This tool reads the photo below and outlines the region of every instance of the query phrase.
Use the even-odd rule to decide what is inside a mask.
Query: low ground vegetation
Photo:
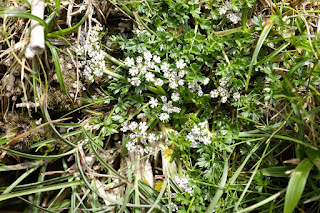
[[[320,13],[318,1],[300,1],[236,0],[222,1],[200,0],[86,1],[45,1],[43,19],[33,15],[32,4],[41,0],[28,1],[5,1],[0,3],[0,159],[0,209],[21,212],[267,212],[319,212],[320,129],[319,124],[320,103],[319,52]],[[34,25],[43,29],[45,42],[30,53]]]

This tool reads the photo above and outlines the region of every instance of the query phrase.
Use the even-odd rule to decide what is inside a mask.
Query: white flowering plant
[[[46,2],[45,21],[29,14],[28,3],[16,9],[8,8],[0,9],[1,24],[0,43],[2,50],[0,56],[1,90],[0,153],[3,172],[28,169],[18,180],[34,172],[40,171],[37,183],[27,184],[11,187],[19,181],[10,182],[0,198],[4,200],[23,194],[28,196],[27,204],[34,201],[31,212],[37,212],[39,208],[49,211],[61,211],[61,206],[71,211],[150,212],[266,212],[276,208],[284,212],[302,211],[319,212],[317,183],[319,178],[319,95],[320,88],[319,67],[319,28],[318,5],[313,1],[290,1],[216,0],[173,0],[119,1],[77,1],[64,1]],[[24,44],[28,41],[28,33],[23,33],[17,44],[22,24],[28,26],[29,22],[21,21],[20,17],[34,19],[46,28],[45,40],[51,51],[53,60],[47,60],[51,54],[40,55],[31,60],[25,59],[17,60]],[[67,186],[71,189],[70,199],[54,199],[47,207],[42,191],[48,189],[54,191],[60,188],[64,197],[68,196]],[[50,139],[42,141],[30,135],[49,124],[55,134],[48,134]],[[43,112],[46,123],[41,124],[41,119],[25,123],[25,106],[29,116],[41,117]],[[68,105],[56,112],[51,103],[60,104],[57,100],[68,99]],[[74,47],[60,49],[57,45],[63,44],[56,39],[63,39],[68,45],[73,42]],[[21,157],[25,162],[13,166],[5,164]],[[29,138],[34,138],[27,150],[21,145]],[[56,87],[59,83],[66,94],[60,97]],[[53,174],[61,174],[61,178],[48,178]],[[81,14],[81,22],[73,25],[72,20],[78,20]],[[17,5],[23,1],[15,1],[8,4]],[[12,16],[17,16],[17,22],[12,22]],[[16,30],[11,36],[6,31]],[[43,187],[33,191],[32,186]],[[29,164],[28,158],[37,160]],[[62,167],[63,171],[50,171]],[[72,32],[71,37],[61,37]],[[52,64],[57,69],[52,74]],[[50,119],[50,112],[56,119]],[[59,118],[61,112],[67,113]],[[86,15],[82,14],[87,7]]]

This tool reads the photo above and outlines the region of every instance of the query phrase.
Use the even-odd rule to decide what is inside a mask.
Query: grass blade
[[[286,189],[284,189],[279,192],[271,196],[266,199],[261,201],[261,202],[255,204],[244,209],[237,211],[237,213],[241,213],[248,212],[252,211],[261,206],[265,205],[265,204],[270,202],[274,200],[278,197],[283,193],[284,193]]]
[[[258,41],[255,49],[253,54],[251,62],[249,66],[248,74],[245,86],[245,90],[247,90],[249,85],[251,74],[253,69],[253,65],[256,63],[258,55],[263,44],[276,19],[277,16],[275,14],[270,17],[263,30]]]
[[[276,54],[277,55],[283,50],[290,45],[290,42],[286,43],[283,44],[273,52],[266,57],[255,64],[255,66],[257,66],[267,62],[275,58]]]
[[[289,177],[289,175],[285,173],[286,171],[294,169],[294,167],[290,166],[283,166],[279,167],[271,167],[265,168],[261,170],[263,175],[265,176],[274,177]]]
[[[207,210],[206,213],[214,212],[215,209],[223,193],[223,189],[226,183],[228,174],[228,159],[226,155],[226,153],[224,153],[224,167],[222,177],[219,186],[222,187],[218,189],[216,193]]]
[[[316,167],[317,167],[318,171],[320,171],[320,152],[318,152],[314,150],[307,150],[307,152],[306,152],[309,159],[313,162]]]
[[[58,54],[54,46],[48,41],[46,41],[46,44],[49,48],[51,52],[52,56],[54,60],[55,68],[58,80],[62,90],[68,96],[65,84],[63,78],[61,67]]]
[[[35,167],[34,167],[28,170],[17,179],[8,187],[6,189],[3,193],[2,196],[3,194],[7,194],[9,193],[22,181],[33,172],[39,167],[37,166]]]
[[[60,8],[60,0],[55,0],[55,5],[59,11]]]
[[[54,37],[63,35],[68,34],[74,31],[84,23],[87,17],[87,15],[85,15],[77,24],[70,28],[64,29],[50,33],[47,34],[47,37]]]
[[[292,174],[291,178],[290,178],[285,198],[284,213],[292,213],[299,201],[305,187],[306,182],[310,171],[313,166],[313,163],[307,158],[303,160],[302,160],[298,166],[296,168]]]
[[[13,17],[19,17],[23,18],[32,19],[37,21],[44,27],[45,31],[48,29],[48,26],[46,22],[42,19],[29,13],[21,12],[17,12],[11,11],[13,12],[4,11],[6,12],[0,12],[0,17],[6,17],[4,16]]]
[[[0,195],[0,201],[1,201],[17,197],[27,195],[41,192],[45,192],[69,187],[74,186],[78,186],[83,184],[85,182],[83,181],[72,181],[74,182],[62,183],[58,184],[49,186],[45,186],[40,188],[33,189],[22,191],[5,194]]]
[[[32,159],[37,159],[50,160],[57,159],[62,157],[67,156],[74,153],[77,149],[73,149],[68,152],[58,155],[52,155],[44,156],[29,154],[20,152],[13,150],[7,149],[3,147],[0,147],[0,150],[3,150],[9,153],[22,157]]]

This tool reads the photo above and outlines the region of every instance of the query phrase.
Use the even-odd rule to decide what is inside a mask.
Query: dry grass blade
[[[7,143],[6,143],[4,147],[8,147],[12,146],[17,143],[20,139],[26,137],[31,134],[31,133],[40,129],[46,126],[46,125],[50,125],[51,124],[56,123],[67,120],[71,119],[71,117],[67,118],[60,119],[49,121],[34,128],[17,136],[12,139]]]

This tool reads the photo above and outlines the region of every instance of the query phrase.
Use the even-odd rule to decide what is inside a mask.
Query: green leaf
[[[267,62],[275,58],[276,54],[277,55],[283,50],[290,45],[290,42],[282,44],[279,48],[278,48],[270,54],[263,59],[258,62],[256,63],[258,64],[254,64],[257,66]]]
[[[228,175],[228,156],[227,158],[226,153],[224,153],[224,167],[223,172],[220,183],[219,185],[222,189],[218,189],[208,208],[206,212],[207,213],[214,212],[215,209],[219,208],[218,203],[223,193],[223,189],[224,187],[226,183]]]
[[[23,18],[32,19],[37,21],[43,26],[45,31],[49,30],[48,29],[48,26],[46,22],[42,19],[29,13],[21,12],[17,12],[11,11],[13,12],[4,11],[6,12],[0,12],[0,17],[6,17],[4,16],[13,17],[19,17]]]
[[[8,149],[1,147],[0,146],[0,150],[3,150],[9,153],[22,157],[32,159],[37,159],[50,160],[57,159],[62,157],[67,156],[74,153],[76,150],[77,149],[73,149],[68,152],[58,155],[51,155],[45,156],[35,155],[24,153],[23,153],[16,151]]]
[[[319,171],[320,171],[320,153],[319,151],[311,150],[307,150],[307,152],[306,153],[310,160],[312,161]]]
[[[272,167],[266,168],[261,170],[263,175],[265,176],[276,177],[289,177],[289,175],[285,173],[286,171],[294,169],[294,167],[292,166],[283,166],[279,167]]]
[[[87,17],[87,15],[85,15],[77,24],[70,28],[65,29],[57,31],[50,33],[47,34],[47,37],[54,37],[63,35],[68,34],[74,31],[80,26],[83,24]]]
[[[253,54],[251,62],[249,66],[248,74],[245,86],[246,91],[247,90],[249,85],[251,74],[253,69],[253,65],[256,63],[258,55],[263,44],[266,38],[274,23],[277,16],[275,14],[270,17],[263,30],[258,41],[255,49]]]
[[[0,195],[0,201],[6,200],[8,199],[17,197],[27,195],[41,192],[45,192],[59,189],[69,187],[81,185],[83,185],[84,181],[72,181],[74,182],[60,183],[55,185],[45,186],[44,187],[27,190],[5,194]]]
[[[286,194],[285,199],[284,213],[292,213],[299,201],[303,192],[309,173],[313,166],[313,164],[310,159],[306,158],[306,159],[302,160],[298,166],[296,168],[292,174],[291,178],[290,178]]]
[[[63,92],[67,95],[68,95],[67,92],[65,84],[63,78],[61,67],[59,59],[59,57],[55,48],[47,39],[46,43],[50,50],[53,58],[54,60],[55,68],[59,83]]]
[[[268,203],[269,202],[273,201],[283,193],[284,193],[286,189],[285,189],[261,201],[260,202],[248,207],[237,212],[237,213],[241,213],[248,212],[255,210],[255,209]]]
[[[55,5],[59,11],[60,8],[60,0],[55,0]]]

